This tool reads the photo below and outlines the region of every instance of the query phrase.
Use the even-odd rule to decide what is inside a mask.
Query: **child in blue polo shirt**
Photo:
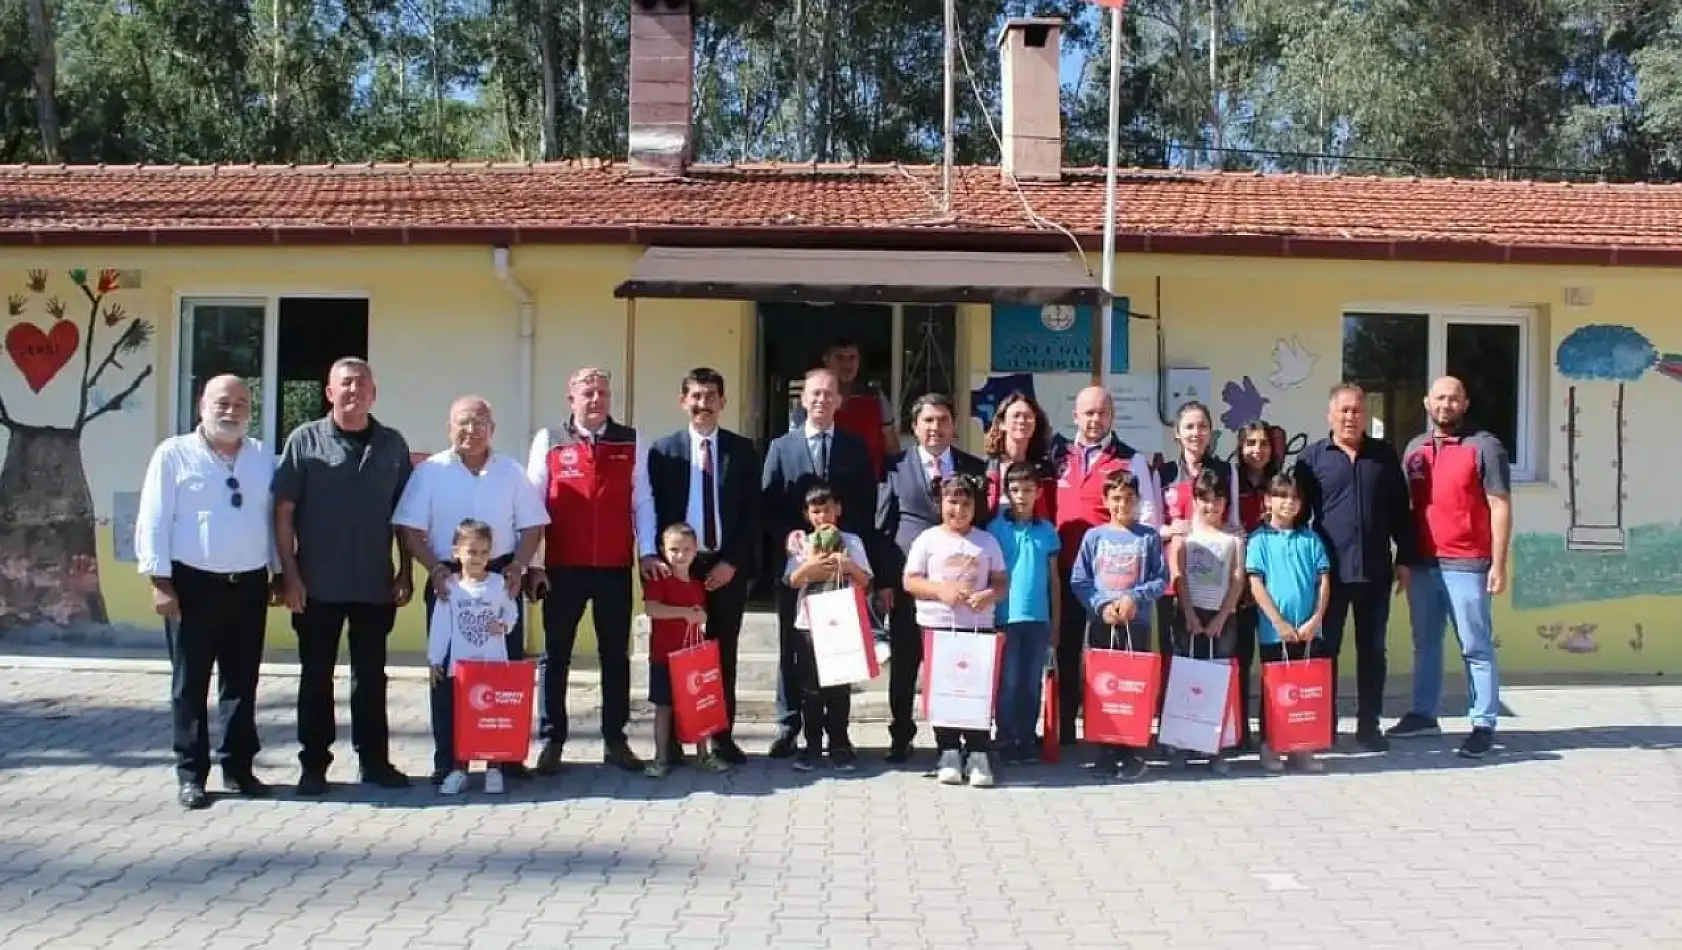
[[[1020,764],[1038,760],[1035,730],[1041,706],[1044,671],[1049,650],[1055,647],[1060,617],[1060,598],[1057,564],[1060,543],[1052,522],[1034,516],[1040,492],[1040,477],[1034,465],[1021,462],[1010,465],[1002,478],[1006,504],[987,529],[999,542],[1007,569],[1007,595],[996,610],[997,623],[1004,632],[1005,642],[996,708],[996,745],[1003,763]]]

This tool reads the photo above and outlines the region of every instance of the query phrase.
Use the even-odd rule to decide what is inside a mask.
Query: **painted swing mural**
[[[116,439],[117,417],[138,408],[153,376],[152,347],[156,328],[145,316],[129,311],[121,272],[76,268],[63,271],[32,269],[12,278],[4,292],[8,323],[4,335],[7,371],[0,378],[0,428],[7,444],[0,473],[0,632],[45,625],[69,629],[106,626],[112,622],[100,580],[100,524],[82,450],[90,432],[99,432],[102,449],[114,441],[151,443],[151,425],[135,439]],[[112,484],[137,482],[139,473],[101,472]],[[100,451],[99,465],[108,467],[113,453]]]

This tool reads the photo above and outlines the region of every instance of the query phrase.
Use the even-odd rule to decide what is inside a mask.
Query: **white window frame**
[[[170,393],[170,423],[173,435],[190,431],[193,411],[189,369],[192,364],[191,312],[202,306],[260,307],[263,311],[263,353],[261,369],[265,395],[259,427],[261,442],[278,456],[282,448],[275,439],[279,407],[279,387],[273,384],[278,375],[279,311],[282,299],[348,299],[369,301],[370,350],[372,346],[372,296],[364,291],[342,290],[322,290],[205,288],[181,290],[175,293],[172,350],[174,355]]]
[[[1545,469],[1542,456],[1546,443],[1542,436],[1542,415],[1545,405],[1545,362],[1536,350],[1542,316],[1535,308],[1397,303],[1393,302],[1354,302],[1344,306],[1340,317],[1364,315],[1424,317],[1428,322],[1426,385],[1447,372],[1447,330],[1454,325],[1512,326],[1518,329],[1521,364],[1518,368],[1517,421],[1518,444],[1506,447],[1510,457],[1512,481],[1533,482]]]

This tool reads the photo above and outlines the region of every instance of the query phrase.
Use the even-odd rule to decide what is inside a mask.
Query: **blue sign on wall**
[[[1088,305],[1054,305],[996,304],[992,308],[991,331],[991,368],[993,372],[1020,373],[1091,372],[1092,334],[1097,309]],[[1114,327],[1108,373],[1125,375],[1129,370],[1128,322],[1129,304],[1128,298],[1114,298]]]

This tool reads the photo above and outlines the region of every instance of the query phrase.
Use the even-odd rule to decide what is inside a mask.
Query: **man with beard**
[[[330,415],[295,429],[288,438],[274,478],[275,534],[286,584],[283,596],[292,613],[301,666],[297,710],[302,772],[296,791],[305,796],[324,795],[336,728],[333,680],[341,635],[349,632],[352,738],[363,783],[390,789],[407,787],[409,778],[390,763],[386,664],[388,639],[398,610],[413,596],[411,555],[397,543],[391,518],[412,471],[411,452],[403,436],[370,415],[377,393],[372,369],[365,360],[348,356],[332,364],[326,389]]]
[[[754,576],[757,550],[761,542],[757,452],[749,439],[719,427],[719,415],[726,403],[724,377],[710,367],[693,368],[681,381],[680,406],[691,421],[689,426],[651,444],[647,464],[658,530],[683,522],[693,527],[701,550],[690,570],[705,583],[706,638],[718,641],[729,721],[734,726],[739,639],[749,580]],[[713,738],[714,753],[725,762],[742,765],[747,757],[727,731]],[[675,762],[681,759],[674,749],[668,760]]]
[[[1384,752],[1390,746],[1380,727],[1387,671],[1386,642],[1392,587],[1406,589],[1416,550],[1407,484],[1396,451],[1387,441],[1367,435],[1366,391],[1353,383],[1342,383],[1331,390],[1328,412],[1329,436],[1304,448],[1294,467],[1314,529],[1325,543],[1331,566],[1331,594],[1322,629],[1323,642],[1336,670],[1347,622],[1354,625],[1357,674],[1357,740],[1367,751]]]
[[[153,453],[145,474],[136,519],[135,544],[139,571],[151,581],[155,611],[164,618],[172,673],[171,706],[179,804],[192,811],[209,806],[205,785],[211,765],[206,698],[213,666],[219,667],[218,712],[221,747],[217,753],[227,789],[245,797],[266,797],[271,789],[254,775],[253,760],[260,747],[253,713],[265,632],[265,614],[271,598],[269,571],[275,567],[270,492],[274,469],[273,456],[259,441],[245,437],[252,412],[249,389],[237,376],[225,375],[209,380],[200,399],[200,424],[194,431],[164,440]]]
[[[1411,440],[1403,456],[1403,467],[1409,484],[1419,557],[1407,584],[1414,650],[1412,709],[1387,732],[1392,739],[1431,736],[1442,733],[1436,717],[1441,695],[1444,627],[1452,620],[1461,648],[1469,682],[1471,731],[1459,749],[1460,756],[1477,759],[1491,751],[1498,712],[1498,679],[1491,614],[1492,598],[1505,590],[1512,531],[1510,464],[1501,440],[1486,431],[1465,426],[1469,400],[1461,380],[1446,376],[1434,381],[1424,402],[1432,430]]]

